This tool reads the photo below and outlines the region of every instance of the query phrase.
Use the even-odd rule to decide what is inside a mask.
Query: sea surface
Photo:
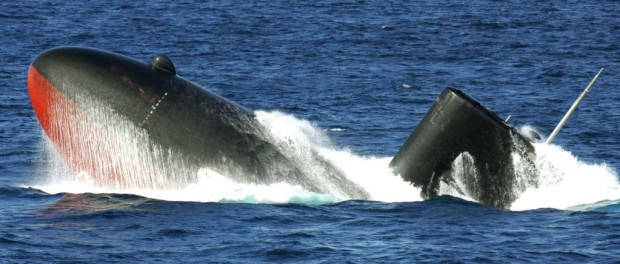
[[[530,263],[620,263],[620,2],[615,0],[467,1],[156,1],[25,1],[0,1],[0,195],[0,263]],[[60,46],[92,47],[116,52],[147,62],[156,54],[168,54],[181,76],[250,109],[279,136],[317,150],[372,195],[370,200],[348,200],[329,193],[315,193],[283,183],[269,185],[239,184],[206,168],[196,172],[199,180],[180,190],[112,189],[93,185],[88,176],[68,170],[37,122],[27,93],[26,78],[29,65],[41,51]],[[459,88],[504,118],[511,115],[510,124],[524,131],[534,130],[546,137],[601,66],[604,71],[571,119],[551,144],[535,143],[539,185],[526,188],[508,211],[492,208],[448,190],[439,198],[423,200],[419,190],[392,174],[387,165],[446,86]]]

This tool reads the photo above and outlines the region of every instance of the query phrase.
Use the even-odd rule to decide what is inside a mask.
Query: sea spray
[[[512,155],[512,160],[515,171],[515,180],[512,187],[512,191],[516,198],[510,209],[515,210],[528,210],[542,208],[569,209],[585,208],[590,204],[608,200],[614,201],[620,199],[620,186],[617,173],[611,168],[605,164],[590,164],[582,161],[560,146],[541,143],[545,139],[537,138],[531,138],[539,142],[532,143],[536,153],[533,165],[528,159],[525,150],[515,142],[515,150]],[[476,193],[475,184],[477,172],[472,164],[476,161],[467,153],[463,153],[454,160],[449,177],[454,181],[449,183],[443,182],[440,186],[440,194],[449,195],[476,202]],[[525,126],[519,130],[522,134],[529,135],[533,132],[537,133],[533,127]]]
[[[524,164],[514,164],[521,176],[521,182],[525,188],[511,207],[512,210],[524,210],[542,208],[571,209],[584,208],[602,201],[620,199],[620,186],[617,173],[611,168],[605,164],[591,164],[580,160],[567,150],[557,145],[543,143],[546,139],[537,135],[541,134],[535,127],[525,125],[519,129],[521,134],[530,137],[536,150],[536,162],[535,166]]]
[[[322,129],[307,121],[299,119],[291,115],[275,111],[271,112],[257,111],[257,117],[265,127],[269,129],[277,145],[285,146],[284,151],[290,155],[292,159],[297,159],[312,176],[319,178],[325,173],[322,164],[311,156],[309,150],[315,151],[343,172],[348,179],[362,187],[370,195],[369,199],[388,202],[405,201],[421,201],[420,189],[413,186],[392,173],[388,165],[392,157],[367,157],[356,155],[345,149],[337,149]],[[347,186],[331,186],[332,194],[338,194],[340,188],[347,188]]]
[[[357,183],[364,188],[370,194],[371,200],[386,202],[399,202],[422,201],[421,189],[412,185],[411,183],[404,181],[399,175],[394,175],[389,167],[389,163],[392,157],[385,157],[363,156],[357,155],[345,149],[337,149],[323,148],[319,152],[343,170],[349,179]]]
[[[335,193],[316,193],[306,190],[300,186],[282,182],[271,184],[252,184],[235,182],[230,175],[221,174],[209,168],[204,168],[190,172],[195,179],[178,188],[155,188],[138,184],[121,188],[96,184],[90,176],[84,172],[72,173],[52,143],[44,134],[43,143],[44,165],[41,169],[44,175],[32,186],[50,193],[58,193],[62,192],[77,193],[89,192],[98,193],[129,193],[162,200],[210,202],[277,203],[292,203],[315,204],[340,202],[347,199]],[[617,173],[606,164],[587,164],[559,146],[534,143],[536,154],[536,164],[534,175],[530,166],[524,167],[517,158],[513,157],[516,172],[522,175],[521,183],[523,188],[510,209],[515,210],[525,210],[541,208],[551,208],[564,209],[582,205],[596,203],[600,201],[620,199],[620,186]],[[336,148],[323,130],[309,122],[284,113],[260,111],[257,114],[279,142],[288,142],[299,148],[310,148],[342,170],[348,179],[365,189],[369,194],[372,201],[393,202],[421,201],[420,189],[392,174],[388,164],[392,157],[378,157],[357,155],[346,149]],[[472,162],[471,158],[464,154],[458,157],[452,165],[457,176],[464,177],[475,177],[475,171],[469,170],[467,164]],[[465,182],[460,181],[457,188],[444,188],[442,193],[470,200],[475,195]],[[320,171],[316,163],[309,162],[307,169]],[[168,166],[165,171],[176,171],[172,164]],[[532,175],[537,178],[532,182]]]
[[[44,140],[44,146],[51,157],[57,157],[44,164],[52,173],[48,179],[58,182],[75,180],[81,182],[88,182],[97,187],[113,190],[136,189],[177,189],[184,188],[187,184],[195,181],[195,169],[190,167],[172,151],[164,149],[150,141],[148,133],[116,113],[104,104],[83,97],[80,102],[88,102],[82,107],[85,111],[80,111],[73,102],[58,103],[53,105],[50,115],[50,130],[47,134],[56,139],[52,141],[45,135]],[[66,173],[66,169],[62,167],[63,161],[66,166],[73,168],[74,174]]]
[[[46,174],[35,186],[45,191],[53,193],[64,192],[90,192],[103,193],[107,192],[136,194],[158,199],[191,201],[216,202],[284,203],[288,202],[307,203],[331,203],[350,199],[343,196],[339,189],[350,186],[331,186],[332,193],[317,193],[306,190],[299,186],[282,182],[271,184],[252,184],[236,182],[234,176],[219,173],[209,168],[203,168],[193,172],[194,182],[187,182],[182,188],[154,188],[139,184],[119,186],[113,184],[106,186],[96,182],[85,172],[72,173],[50,140],[43,134],[44,151],[48,157],[44,167]],[[324,131],[309,122],[278,112],[264,112],[258,111],[257,117],[271,133],[275,142],[280,144],[296,162],[303,163],[305,170],[320,179],[325,169],[310,152],[314,152],[333,164],[339,169],[353,182],[363,187],[370,195],[370,200],[389,201],[420,201],[419,189],[405,182],[399,177],[392,174],[388,167],[390,157],[364,157],[353,154],[346,150],[335,149]],[[160,165],[169,164],[161,171],[174,172],[176,168],[170,163],[156,163]],[[130,153],[135,151],[122,150],[118,153]],[[138,147],[139,145],[128,144],[124,147]],[[133,175],[139,177],[139,171],[135,171]],[[128,136],[135,134],[126,132]]]
[[[511,210],[524,210],[542,208],[566,209],[574,206],[591,204],[606,200],[620,200],[620,186],[617,173],[611,168],[605,164],[590,164],[580,160],[569,152],[556,145],[540,143],[534,143],[537,154],[538,186],[527,188],[512,205]]]
[[[511,142],[503,142],[507,158],[500,162],[500,155],[494,156],[497,160],[492,160],[493,156],[481,160],[479,156],[472,155],[469,151],[460,152],[451,162],[448,170],[435,172],[434,178],[439,180],[437,195],[449,195],[502,208],[509,208],[514,201],[528,188],[537,185],[536,165],[535,161],[536,157],[534,148],[521,137],[511,130],[509,137]],[[495,166],[500,166],[500,170],[491,170]],[[498,164],[489,164],[489,160]]]
[[[294,117],[277,111],[271,112],[258,111],[255,113],[257,119],[266,130],[268,140],[277,147],[281,153],[306,175],[308,181],[313,182],[328,193],[336,196],[342,199],[358,199],[361,197],[351,197],[348,193],[356,193],[356,189],[362,189],[357,186],[351,186],[343,181],[337,181],[342,171],[334,171],[338,169],[335,164],[328,164],[324,158],[316,150],[331,145],[331,143],[325,133],[306,120],[301,120]],[[367,198],[366,193],[363,198]]]
[[[447,175],[452,181],[448,183],[443,181],[439,184],[439,193],[442,195],[448,195],[471,201],[476,201],[474,197],[478,197],[480,195],[479,184],[479,173],[476,167],[474,157],[467,152],[463,152],[457,156],[451,165],[451,168]]]

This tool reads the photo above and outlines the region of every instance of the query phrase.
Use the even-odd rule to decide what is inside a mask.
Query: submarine
[[[334,194],[347,199],[368,199],[369,195],[363,188],[348,179],[341,170],[313,150],[308,150],[307,157],[322,168],[318,176],[305,169],[307,160],[297,160],[275,143],[251,111],[192,82],[178,76],[172,61],[166,55],[157,55],[148,63],[115,53],[92,48],[74,47],[60,47],[43,52],[34,59],[28,70],[27,87],[34,113],[44,132],[70,168],[75,172],[86,172],[96,184],[111,185],[121,188],[128,186],[127,166],[148,166],[155,155],[158,159],[179,161],[189,172],[208,167],[241,183],[264,184],[287,182],[313,192]],[[440,195],[442,186],[449,185],[482,203],[493,207],[506,208],[516,199],[523,172],[515,169],[515,159],[534,167],[535,151],[527,138],[473,98],[454,88],[446,88],[389,164],[393,173],[421,189],[423,197],[430,198]],[[146,139],[149,143],[139,149],[136,160],[124,158],[123,145],[134,141],[133,137]],[[138,187],[164,188],[156,178],[138,182]],[[123,127],[130,132],[129,139],[119,141],[116,130]],[[190,182],[194,176],[184,176],[177,171],[168,171],[175,182],[184,177]],[[455,174],[455,159],[468,169]],[[157,173],[157,170],[144,169],[145,173]]]

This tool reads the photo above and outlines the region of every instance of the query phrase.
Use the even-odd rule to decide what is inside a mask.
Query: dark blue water
[[[267,2],[201,1],[84,1],[70,4],[59,1],[5,1],[0,4],[0,157],[0,262],[32,263],[37,262],[291,262],[432,262],[620,262],[620,211],[618,175],[620,168],[620,1],[572,1],[546,0],[542,1],[373,1]],[[160,52],[171,56],[178,74],[251,109],[282,112],[313,124],[331,139],[330,147],[357,157],[387,159],[395,154],[445,86],[453,86],[463,90],[503,117],[512,115],[511,123],[518,127],[527,125],[546,135],[555,127],[559,119],[601,66],[606,69],[571,120],[554,141],[555,149],[536,148],[548,171],[546,192],[522,194],[520,211],[499,210],[449,196],[424,201],[392,202],[387,200],[317,202],[312,199],[287,199],[296,203],[240,203],[248,199],[225,199],[213,202],[179,202],[177,193],[168,197],[159,193],[155,199],[131,194],[83,193],[78,186],[49,190],[49,150],[31,107],[26,88],[27,68],[35,56],[47,49],[63,45],[96,47],[147,61]]]

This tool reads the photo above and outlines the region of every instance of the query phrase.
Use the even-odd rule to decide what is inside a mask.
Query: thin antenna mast
[[[600,69],[585,89],[573,104],[566,114],[564,116],[556,127],[547,139],[545,143],[548,144],[552,141],[564,125],[568,119],[572,114],[582,100],[586,94],[590,89],[594,83],[598,78],[604,68],[600,68]]]

